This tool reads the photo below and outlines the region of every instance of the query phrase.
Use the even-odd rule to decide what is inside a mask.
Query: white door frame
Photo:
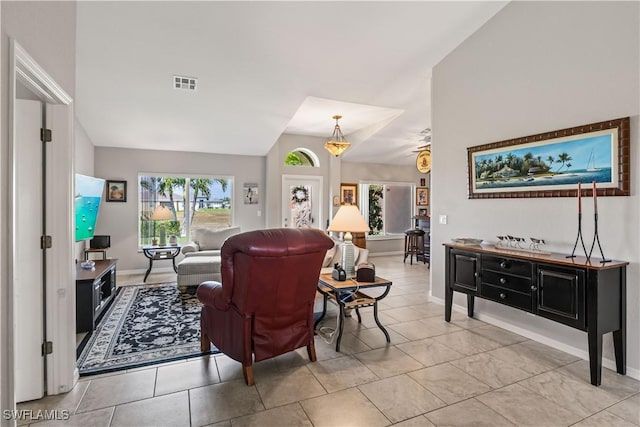
[[[47,143],[48,163],[47,180],[50,184],[47,195],[47,230],[54,242],[47,254],[48,260],[46,298],[46,338],[53,343],[54,352],[46,357],[46,394],[58,394],[71,390],[78,378],[75,353],[75,286],[73,217],[74,155],[73,132],[73,100],[37,62],[13,39],[9,41],[9,111],[8,178],[8,221],[11,231],[3,246],[7,260],[7,289],[8,309],[7,318],[12,326],[7,329],[7,348],[12,349],[15,330],[13,326],[14,310],[27,309],[29,307],[14,307],[13,277],[15,273],[12,249],[19,238],[14,231],[16,191],[15,168],[31,166],[16,164],[14,150],[15,142],[15,101],[18,82],[26,87],[47,104],[48,124],[53,130],[53,142]],[[14,381],[15,355],[7,351],[7,363],[2,366],[2,375],[8,382],[10,405],[15,408]]]

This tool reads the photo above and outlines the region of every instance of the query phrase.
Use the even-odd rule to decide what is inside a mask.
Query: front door
[[[322,217],[322,176],[313,176],[283,175],[282,186],[282,209],[283,215],[282,226],[286,228],[323,228]]]

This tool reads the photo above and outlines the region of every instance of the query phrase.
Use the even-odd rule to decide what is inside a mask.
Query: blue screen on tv
[[[95,231],[96,223],[103,192],[105,181],[104,179],[96,178],[79,174],[75,174],[75,241],[80,241],[93,238]]]

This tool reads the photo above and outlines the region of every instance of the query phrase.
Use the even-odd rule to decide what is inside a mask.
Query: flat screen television
[[[105,183],[104,179],[97,178],[79,174],[75,174],[75,241],[81,241],[93,238]]]

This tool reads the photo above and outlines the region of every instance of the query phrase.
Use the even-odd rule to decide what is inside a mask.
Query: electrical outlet
[[[447,215],[439,215],[439,224],[447,224],[448,219]]]
[[[257,216],[260,217],[261,217],[261,210],[257,210]]]

